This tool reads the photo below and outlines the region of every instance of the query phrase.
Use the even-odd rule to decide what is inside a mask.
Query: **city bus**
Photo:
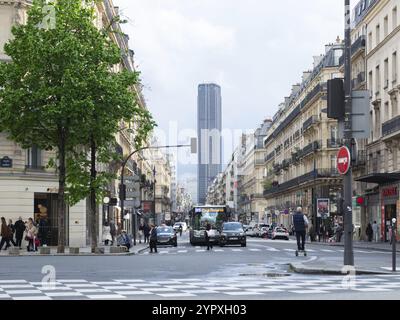
[[[190,219],[190,243],[193,245],[203,245],[206,243],[205,238],[205,232],[207,223],[210,224],[212,229],[210,238],[210,242],[217,244],[219,239],[219,232],[224,222],[228,222],[230,219],[230,211],[229,207],[224,205],[220,206],[216,205],[208,205],[204,206],[194,206],[189,213]]]

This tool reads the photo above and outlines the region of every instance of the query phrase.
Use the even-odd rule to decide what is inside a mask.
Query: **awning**
[[[400,173],[371,173],[373,174],[366,175],[355,179],[355,181],[362,182],[372,183],[381,184],[393,183],[394,182],[400,181]]]

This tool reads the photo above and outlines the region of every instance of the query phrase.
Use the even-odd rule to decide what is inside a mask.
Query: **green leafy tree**
[[[121,62],[121,51],[109,41],[106,32],[99,31],[94,25],[94,9],[91,0],[87,4],[80,1],[60,0],[48,3],[43,0],[34,0],[28,14],[28,20],[26,25],[15,26],[12,31],[13,39],[5,45],[5,52],[13,61],[0,65],[0,130],[5,131],[11,139],[19,143],[24,147],[35,145],[43,149],[56,151],[59,180],[58,208],[58,252],[64,252],[65,240],[65,218],[66,198],[71,206],[91,194],[91,211],[95,206],[96,194],[111,176],[105,172],[96,174],[96,161],[105,163],[116,156],[111,147],[119,128],[118,121],[132,119],[139,121],[139,127],[137,131],[137,143],[141,142],[154,125],[148,112],[138,107],[131,87],[138,82],[138,73],[112,72],[112,67]],[[55,14],[54,25],[48,26],[47,22],[49,5]],[[92,221],[95,221],[95,213],[91,212]]]

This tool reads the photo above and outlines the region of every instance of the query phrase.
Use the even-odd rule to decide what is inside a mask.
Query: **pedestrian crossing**
[[[192,254],[203,254],[215,252],[220,253],[230,253],[237,254],[245,252],[254,254],[266,252],[280,254],[278,253],[294,254],[296,250],[295,248],[278,248],[266,246],[252,247],[239,248],[235,247],[214,247],[210,250],[208,250],[204,247],[193,247],[180,246],[176,247],[166,248],[163,247],[158,249],[158,254],[162,255],[175,254],[179,255]],[[312,249],[306,249],[308,253],[316,255],[321,254],[341,254],[344,252],[343,249],[335,248],[330,249],[320,248],[314,248]],[[390,254],[389,252],[377,251],[357,250],[353,250],[357,254]],[[147,250],[139,254],[142,255],[151,255]]]
[[[48,283],[30,282],[23,280],[0,280],[0,300],[87,300],[142,299],[146,297],[155,300],[164,298],[213,299],[227,299],[242,296],[254,297],[260,299],[274,298],[278,295],[285,295],[292,294],[294,298],[307,294],[339,294],[347,292],[358,293],[369,293],[392,292],[400,290],[400,274],[395,275],[357,276],[351,286],[339,276],[322,277],[318,276],[291,276],[271,278],[259,277],[232,277],[176,279],[159,280],[135,279],[112,279],[108,281],[89,281],[85,279],[57,280],[47,287]]]

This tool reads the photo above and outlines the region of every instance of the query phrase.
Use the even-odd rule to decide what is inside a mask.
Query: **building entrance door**
[[[384,234],[385,238],[384,241],[389,242],[390,240],[389,232],[393,218],[398,218],[396,217],[397,213],[397,206],[395,205],[386,205],[385,208],[385,230]]]

